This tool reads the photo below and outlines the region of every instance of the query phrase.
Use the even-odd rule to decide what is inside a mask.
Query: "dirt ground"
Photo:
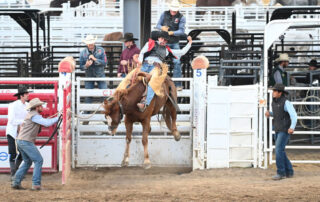
[[[1,201],[276,201],[320,201],[320,165],[312,164],[299,164],[294,166],[295,172],[294,178],[285,179],[280,181],[275,181],[271,180],[271,176],[275,174],[275,165],[265,170],[261,169],[247,168],[213,169],[192,172],[189,168],[152,168],[148,170],[138,167],[119,168],[83,169],[85,168],[73,170],[70,177],[67,185],[61,185],[61,173],[49,174],[44,174],[42,180],[43,190],[39,191],[31,191],[31,174],[28,175],[22,184],[28,190],[14,190],[10,189],[9,174],[0,174],[0,195]]]

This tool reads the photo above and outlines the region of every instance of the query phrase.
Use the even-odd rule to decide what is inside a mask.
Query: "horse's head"
[[[121,121],[123,117],[123,109],[122,105],[118,99],[115,99],[112,97],[109,98],[104,100],[105,117],[107,121],[108,128],[111,133],[111,135],[115,135],[117,128]]]

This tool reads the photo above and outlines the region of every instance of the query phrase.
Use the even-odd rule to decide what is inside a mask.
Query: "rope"
[[[100,103],[102,104],[100,105],[99,106],[93,113],[93,114],[88,115],[90,116],[83,117],[85,116],[80,116],[74,113],[69,109],[71,108],[68,109],[68,113],[70,113],[74,115],[76,117],[74,118],[85,119],[89,119],[93,117],[97,112],[100,108],[100,107],[104,105],[104,103]]]
[[[49,118],[50,118],[54,117],[60,113],[62,114],[62,110],[61,110],[56,113],[48,117]]]
[[[298,114],[304,116],[320,116],[320,107],[317,105],[312,105],[311,107],[314,109],[310,110],[310,105],[299,105],[298,110]],[[315,95],[315,91],[312,91],[308,90],[306,94],[306,96],[302,101],[302,102],[306,102],[311,99],[315,102],[320,102],[320,98],[319,97]],[[320,128],[320,124],[318,123],[312,124],[316,126],[312,127],[311,127],[305,124],[303,119],[299,119],[299,122],[303,128],[309,129],[312,130]],[[312,122],[313,121],[320,121],[318,120],[308,120]],[[309,93],[313,93],[309,96],[308,95]]]

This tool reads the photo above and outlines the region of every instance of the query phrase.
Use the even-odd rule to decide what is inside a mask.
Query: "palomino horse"
[[[116,91],[111,100],[106,99],[104,102],[105,116],[112,135],[116,133],[117,128],[120,123],[125,113],[126,141],[126,147],[122,163],[122,166],[128,166],[129,162],[129,149],[134,122],[140,122],[143,128],[142,137],[142,142],[144,149],[144,163],[143,167],[147,169],[151,167],[148,151],[148,135],[151,131],[150,121],[152,116],[158,114],[163,106],[162,114],[165,120],[167,126],[171,131],[176,141],[179,141],[181,136],[176,127],[176,119],[177,115],[175,106],[177,102],[177,92],[173,81],[167,76],[162,86],[164,93],[162,97],[155,95],[149,106],[148,106],[144,112],[140,112],[138,109],[137,104],[141,99],[146,87],[142,80],[135,82],[130,88]],[[147,73],[141,72],[138,74],[148,79]]]

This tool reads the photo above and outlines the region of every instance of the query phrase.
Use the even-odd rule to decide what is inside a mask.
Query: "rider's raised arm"
[[[185,47],[181,49],[172,49],[173,56],[174,55],[178,57],[182,57],[181,56],[186,54],[189,50],[191,47],[192,41],[193,40],[188,37],[188,41],[189,41]]]

